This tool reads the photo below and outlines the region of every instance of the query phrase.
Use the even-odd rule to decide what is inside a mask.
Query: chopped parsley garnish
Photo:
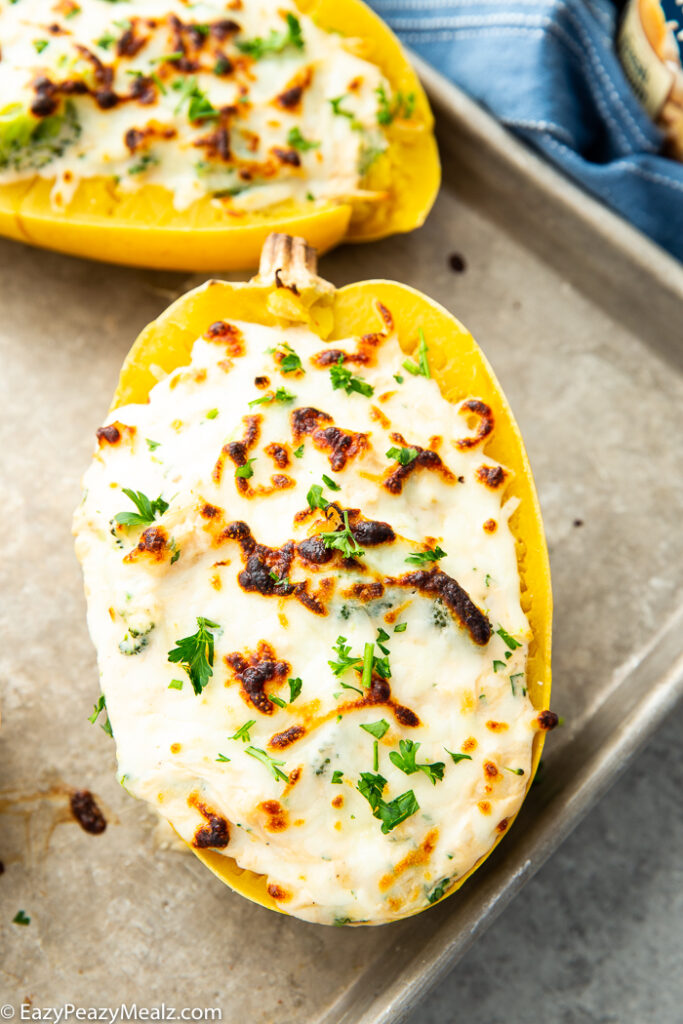
[[[516,673],[510,675],[510,681],[511,689],[513,696],[516,696],[516,684],[517,680],[524,678],[524,673]],[[523,695],[526,695],[526,688],[523,687]]]
[[[231,761],[231,758],[230,758],[225,755],[221,753],[220,752],[218,756],[215,760],[218,762],[226,762],[226,763]]]
[[[38,54],[42,53],[44,49],[48,46],[49,42],[48,40],[41,39],[35,40],[33,44],[35,49]]]
[[[279,353],[282,357],[279,361],[279,367],[283,374],[292,373],[303,369],[301,359],[287,342],[283,342],[275,348],[271,348],[267,350],[270,354]]]
[[[148,448],[150,452],[156,450],[162,443],[146,438],[146,443]]]
[[[471,755],[460,753],[455,753],[451,751],[444,747],[446,751],[450,756],[455,764],[457,764],[464,760],[472,760]]]
[[[352,112],[341,108],[342,103],[348,96],[345,94],[335,98],[329,99],[334,115],[346,117],[351,120],[355,120],[355,114]]]
[[[196,633],[176,641],[176,646],[168,654],[168,661],[180,665],[187,672],[196,695],[200,695],[209,682],[213,674],[212,668],[214,660],[214,638],[212,630],[220,629],[220,625],[204,617],[196,617],[198,628]]]
[[[521,642],[512,637],[502,626],[495,632],[501,637],[508,648],[512,651],[522,646]]]
[[[403,622],[405,623],[400,623],[395,626],[394,627],[393,631],[394,633],[398,633],[406,631],[407,627],[407,623]]]
[[[12,923],[19,925],[26,926],[30,925],[31,919],[21,908],[17,913],[13,919]]]
[[[331,780],[331,784],[342,784],[343,778],[343,772],[340,770],[336,770],[333,774]]]
[[[227,738],[234,740],[241,740],[245,743],[251,742],[250,733],[251,728],[256,724],[256,720],[249,720],[236,731],[233,735]]]
[[[438,883],[427,895],[427,901],[431,904],[435,903],[443,897],[452,883],[452,878],[445,878]]]
[[[295,449],[293,453],[295,458],[302,458],[304,453],[304,444],[301,444],[300,446]]]
[[[219,414],[219,410],[217,408],[213,408],[206,413],[206,419],[212,420],[216,418]]]
[[[262,404],[270,404],[273,402],[288,403],[296,399],[296,395],[289,391],[283,387],[278,387],[274,393],[270,392],[260,397],[249,402],[248,404],[250,408]]]
[[[288,781],[288,775],[281,770],[281,766],[286,762],[282,761],[277,761],[268,755],[263,749],[250,746],[244,751],[249,755],[261,761],[271,772],[276,780]]]
[[[159,163],[159,158],[150,153],[146,153],[141,156],[139,160],[131,165],[128,169],[128,175],[135,175],[143,173],[151,167]]]
[[[435,786],[437,780],[442,781],[445,768],[444,762],[428,763],[416,763],[416,754],[421,743],[402,739],[399,743],[400,752],[392,751],[389,756],[392,763],[407,775],[413,774],[419,771],[424,773]]]
[[[288,682],[290,693],[289,703],[293,703],[301,693],[302,689],[302,679],[298,677],[294,678],[289,678]]]
[[[300,50],[304,49],[304,40],[299,20],[292,13],[286,13],[287,28],[283,31],[271,30],[267,37],[256,37],[250,40],[237,41],[236,45],[239,51],[250,56],[255,60],[259,60],[268,55],[281,53],[285,49],[290,46]]]
[[[338,661],[328,661],[328,665],[332,668],[334,675],[338,677],[344,672],[351,668],[361,670],[363,662],[361,658],[350,656],[351,646],[347,644],[347,639],[342,636],[338,636],[336,643],[333,648],[334,653],[337,655]]]
[[[168,686],[168,690],[169,689],[183,690],[183,681],[179,679],[172,679]]]
[[[247,479],[253,477],[254,473],[252,466],[253,462],[256,461],[256,456],[251,458],[247,459],[244,465],[237,467],[235,471],[235,477]]]
[[[281,698],[273,694],[268,694],[268,699],[279,707],[282,708],[286,707],[287,702]]]
[[[322,496],[322,485],[313,484],[307,493],[307,501],[311,509],[319,508],[324,509],[328,507],[329,503]]]
[[[391,672],[389,662],[389,650],[385,645],[385,641],[389,639],[389,635],[380,627],[378,631],[376,643],[384,656],[380,657],[374,654],[374,643],[365,643],[363,658],[350,655],[351,649],[345,637],[339,636],[333,649],[339,660],[327,662],[336,676],[340,676],[350,668],[360,673],[363,685],[367,688],[371,685],[373,671],[385,679],[391,678]],[[361,694],[363,692],[342,682],[342,687],[354,689]]]
[[[104,695],[100,695],[97,702],[93,707],[93,712],[88,719],[91,724],[96,724],[100,714],[104,712],[104,720],[100,724],[100,726],[105,733],[111,737],[113,736],[112,729],[108,716],[106,707],[106,703]]]
[[[408,372],[415,376],[423,376],[427,378],[431,378],[431,373],[428,361],[428,347],[425,340],[423,329],[421,327],[418,332],[420,340],[418,350],[418,365],[412,359],[406,359],[402,365]]]
[[[402,375],[398,374],[393,374],[394,378],[397,382],[397,383],[401,384],[404,382],[404,378]]]
[[[161,498],[161,496],[151,501],[143,492],[136,492],[127,488],[122,488],[123,492],[135,505],[138,509],[138,513],[127,511],[116,514],[113,518],[116,523],[126,526],[146,526],[152,523],[156,517],[164,514],[170,505]]]
[[[485,584],[487,588],[489,587],[492,581],[492,577],[487,573],[485,576]]]
[[[377,121],[380,125],[388,126],[396,119],[410,119],[414,111],[415,103],[415,94],[411,92],[405,96],[401,91],[397,92],[393,104],[389,101],[384,87],[380,86],[375,90],[378,100]]]
[[[356,392],[368,398],[372,396],[374,392],[374,387],[359,377],[353,374],[351,370],[343,365],[343,355],[340,355],[337,363],[330,366],[330,377],[333,389],[343,389],[348,394]]]
[[[289,579],[285,576],[280,578],[274,570],[269,570],[268,574],[271,580],[277,585],[289,585]]]
[[[506,666],[504,662],[497,660],[493,660],[493,669],[495,674],[500,670],[505,670]]]
[[[106,31],[100,38],[96,40],[96,45],[104,49],[108,49],[113,44],[117,42],[117,37],[110,32]]]
[[[382,775],[366,772],[362,772],[357,789],[368,802],[372,808],[373,816],[382,821],[381,831],[385,835],[402,822],[419,810],[419,805],[412,790],[405,792],[388,803],[382,799],[382,794],[387,781]]]
[[[386,720],[382,719],[376,722],[365,724],[361,724],[360,728],[367,732],[377,739],[381,739],[385,735],[389,728],[389,724]]]
[[[413,552],[405,558],[405,562],[413,564],[420,565],[430,562],[434,562],[446,557],[446,552],[438,546],[434,549],[430,549],[420,552]]]
[[[298,126],[289,130],[287,138],[287,142],[289,146],[301,152],[306,152],[315,148],[319,148],[321,142],[304,139]]]
[[[341,551],[344,558],[358,557],[362,557],[365,553],[356,540],[350,529],[348,519],[348,514],[345,509],[342,514],[344,523],[344,527],[336,531],[330,532],[324,532],[319,535],[324,543],[325,547]]]
[[[335,481],[326,474],[322,474],[322,479],[324,484],[330,489],[334,491],[341,491],[341,486]]]
[[[206,94],[198,87],[197,78],[193,77],[185,80],[179,79],[173,83],[172,88],[181,94],[175,113],[179,113],[183,106],[188,102],[188,117],[190,121],[198,121],[215,120],[220,117],[220,112],[213,107]]]
[[[521,776],[525,774],[524,769],[520,768],[515,768],[505,767],[504,771],[505,770],[509,772],[518,776]]]
[[[157,57],[150,60],[150,64],[154,65],[166,62],[172,62],[180,60],[186,55],[181,51],[175,51],[175,52]]]
[[[401,466],[406,466],[413,462],[417,457],[418,453],[416,449],[411,447],[398,447],[394,446],[386,451],[387,458],[397,460]]]

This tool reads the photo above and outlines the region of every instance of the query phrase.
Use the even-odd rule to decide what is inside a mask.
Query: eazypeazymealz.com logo
[[[186,1007],[181,1009],[163,1004],[155,1006],[141,1006],[136,1003],[124,1003],[114,1007],[84,1007],[68,1003],[58,1007],[38,1007],[23,1002],[18,1009],[8,1003],[0,1007],[0,1020],[40,1021],[52,1024],[66,1024],[71,1021],[103,1021],[107,1024],[118,1024],[129,1021],[146,1021],[221,1022],[223,1018],[222,1010],[217,1007]]]

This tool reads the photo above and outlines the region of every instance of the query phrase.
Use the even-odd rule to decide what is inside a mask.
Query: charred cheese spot
[[[464,415],[472,414],[478,420],[476,432],[473,436],[458,439],[454,441],[454,445],[461,450],[467,450],[478,446],[492,433],[495,421],[492,411],[487,404],[477,399],[468,399],[462,403],[459,409],[460,413]]]
[[[490,801],[486,800],[481,800],[483,801],[479,801],[477,805],[482,814],[487,815],[491,814],[492,807]]]
[[[274,735],[268,742],[268,746],[274,749],[286,749],[299,739],[305,735],[306,731],[304,727],[300,725],[294,725],[283,731]]]
[[[497,529],[497,521],[493,519],[489,519],[484,522],[483,527],[484,531],[488,533],[495,533]]]
[[[501,487],[505,480],[507,475],[502,466],[497,466],[481,465],[476,472],[476,478],[486,486],[493,490]]]
[[[341,808],[344,804],[344,798],[341,794],[334,797],[331,802],[331,806],[337,809]]]
[[[491,779],[499,778],[500,774],[495,764],[490,761],[486,761],[483,767],[486,778]]]
[[[287,467],[290,461],[289,454],[287,447],[276,442],[274,442],[266,446],[265,451],[273,460],[277,467],[283,469]]]
[[[437,452],[412,444],[408,444],[402,434],[394,431],[390,436],[392,441],[399,445],[412,448],[417,452],[417,456],[406,465],[398,465],[393,469],[388,470],[382,485],[386,491],[393,495],[398,495],[402,494],[405,483],[416,471],[429,470],[438,473],[444,482],[454,483],[456,479],[454,475],[444,464]]]
[[[100,448],[116,445],[120,443],[122,439],[132,441],[136,433],[136,427],[127,425],[122,423],[117,420],[108,425],[98,428],[96,432],[97,440]]]
[[[332,470],[339,472],[343,470],[349,461],[369,448],[368,434],[345,430],[333,425],[329,415],[312,407],[296,408],[291,415],[291,423],[294,440],[298,443],[308,434],[317,449],[327,455]],[[331,424],[326,427],[321,424]]]
[[[227,355],[234,358],[245,355],[246,347],[243,335],[241,330],[235,326],[225,321],[216,321],[210,325],[203,337],[207,340],[220,343],[225,346],[225,350]]]
[[[285,831],[289,826],[287,811],[277,800],[269,800],[259,803],[259,808],[265,816],[264,828],[267,831],[275,833]]]
[[[124,557],[124,562],[130,563],[142,560],[159,563],[170,559],[171,555],[168,546],[168,535],[162,526],[150,526],[143,531],[135,548]]]
[[[486,726],[490,731],[498,733],[506,731],[510,728],[507,723],[493,720],[489,720],[486,722]]]
[[[477,748],[478,744],[477,740],[473,737],[468,737],[463,743],[460,750],[464,753],[469,753],[473,751]]]
[[[274,883],[269,883],[267,887],[267,891],[271,898],[278,902],[286,902],[292,899],[292,894],[284,888]]]
[[[180,752],[182,748],[180,743],[177,742],[172,744],[171,743],[170,750],[172,754],[176,754]]]
[[[392,586],[413,588],[423,595],[440,598],[463,628],[468,631],[473,642],[481,646],[487,644],[492,634],[492,628],[488,619],[472,601],[462,587],[451,577],[436,567],[430,570],[421,570],[396,578],[387,578],[386,583]]]
[[[496,827],[496,831],[502,834],[507,830],[509,823],[508,818],[503,818]]]
[[[378,885],[382,891],[386,891],[394,885],[406,871],[412,868],[424,865],[428,863],[436,847],[439,835],[438,828],[431,828],[417,848],[404,856],[393,868],[391,873],[383,875]]]
[[[220,849],[227,847],[230,839],[230,831],[228,823],[225,819],[209,808],[202,802],[197,794],[193,792],[188,799],[188,804],[192,807],[196,808],[205,820],[205,824],[198,827],[194,834],[192,845],[199,849],[213,848]]]
[[[548,731],[552,730],[558,725],[559,719],[557,714],[548,709],[543,711],[538,715],[537,720],[538,725],[541,730]]]

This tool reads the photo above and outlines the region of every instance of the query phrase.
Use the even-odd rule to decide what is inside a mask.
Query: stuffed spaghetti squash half
[[[386,26],[359,0],[207,0],[189,5],[183,0],[130,0],[117,6],[106,0],[63,0],[47,9],[42,0],[0,4],[2,106],[0,110],[0,234],[85,257],[136,265],[189,270],[255,268],[264,239],[272,230],[297,232],[323,251],[343,240],[364,241],[412,229],[423,223],[439,187],[439,164],[428,101],[399,44]]]
[[[380,279],[336,289],[316,276],[313,255],[301,239],[270,236],[258,277],[248,284],[208,283],[184,296],[142,332],[126,359],[109,416],[101,428],[74,524],[85,577],[90,632],[97,647],[103,694],[98,705],[116,740],[121,783],[160,812],[201,859],[233,889],[266,906],[310,921],[331,924],[378,924],[420,912],[459,887],[509,829],[537,768],[545,732],[557,723],[549,703],[551,599],[547,553],[533,480],[518,428],[489,365],[466,329],[443,308],[409,287]]]

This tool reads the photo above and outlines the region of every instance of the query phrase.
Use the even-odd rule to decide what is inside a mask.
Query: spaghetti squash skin
[[[278,159],[283,173],[292,172],[300,196],[278,200],[275,191],[270,206],[254,203],[248,191],[236,197],[207,194],[183,203],[155,176],[152,160],[147,168],[130,158],[135,178],[82,177],[76,182],[69,168],[70,185],[49,176],[49,163],[37,173],[0,173],[0,232],[11,238],[75,255],[125,264],[188,271],[245,269],[256,266],[265,237],[273,230],[302,235],[322,253],[344,240],[365,241],[415,229],[426,219],[440,184],[440,169],[429,106],[419,82],[392,33],[360,0],[300,0],[291,5],[305,24],[309,22],[334,39],[346,37],[354,58],[377,71],[383,81],[375,128],[382,145],[355,186],[338,195],[325,188],[301,195],[307,171],[321,151],[299,133],[300,151],[286,148],[276,160],[270,158],[263,166],[267,175],[276,174]],[[298,130],[299,120],[291,111],[277,112],[284,131]],[[338,128],[356,127],[347,117],[349,100],[336,106]],[[161,84],[168,94],[174,72],[154,63],[153,79],[169,75]],[[290,159],[301,163],[299,168],[289,167]],[[110,8],[101,0],[90,1]]]
[[[213,832],[207,844],[190,842],[195,853],[231,888],[265,907],[326,923],[380,923],[417,913],[455,891],[485,859],[512,824],[517,809],[537,770],[546,731],[558,721],[548,709],[550,694],[550,636],[552,607],[548,561],[539,507],[523,443],[511,411],[487,361],[467,330],[443,308],[408,286],[386,281],[363,282],[334,291],[300,268],[293,270],[287,261],[288,246],[280,238],[272,248],[261,275],[247,285],[210,282],[178,300],[139,336],[124,364],[108,421],[116,432],[124,430],[118,416],[128,420],[127,411],[148,400],[155,383],[180,375],[191,364],[193,345],[211,323],[254,324],[273,331],[288,330],[296,348],[297,331],[312,332],[325,341],[327,348],[348,350],[347,338],[368,338],[370,329],[396,337],[412,368],[419,367],[423,353],[415,350],[418,339],[429,338],[428,367],[443,396],[465,413],[476,410],[476,421],[485,407],[491,427],[472,447],[484,461],[478,471],[480,484],[501,485],[499,467],[504,467],[504,484],[501,489],[499,527],[508,514],[519,583],[520,608],[529,625],[524,648],[524,699],[516,705],[530,729],[528,760],[523,770],[492,757],[482,765],[486,783],[494,793],[481,803],[495,802],[495,785],[520,786],[514,801],[514,812],[498,822],[494,838],[464,871],[434,877],[416,854],[409,862],[421,895],[391,900],[391,891],[384,892],[390,905],[372,914],[337,914],[320,907],[288,907],[287,889],[273,876],[245,870],[229,854],[229,843],[222,853],[210,845],[223,846],[216,822],[201,811]],[[477,744],[463,747],[445,771],[474,770],[462,760]],[[516,658],[519,644],[508,635],[499,657]],[[418,853],[437,843],[426,824],[423,842],[413,847]],[[423,789],[427,798],[445,784],[438,779]],[[485,652],[497,638],[489,633],[478,638]],[[384,744],[398,742],[391,732],[382,741],[382,760],[386,763]],[[376,406],[390,414],[391,398]],[[393,655],[400,639],[387,640]],[[411,774],[404,782],[420,792]],[[502,672],[506,665],[494,662],[494,673]],[[442,450],[444,463],[448,463],[450,448]],[[485,716],[487,729],[499,724]],[[296,379],[286,380],[287,387],[296,388]],[[376,707],[372,720],[386,712]],[[397,826],[393,838],[409,825]],[[382,883],[388,891],[390,886],[385,874]],[[510,684],[515,697],[515,677]],[[275,391],[265,407],[275,400]],[[481,814],[491,813],[482,805]]]

